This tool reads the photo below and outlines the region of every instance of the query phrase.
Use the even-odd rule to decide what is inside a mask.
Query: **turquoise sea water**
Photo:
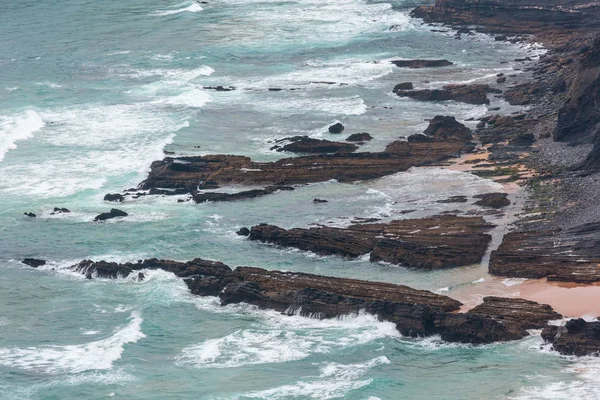
[[[418,87],[439,87],[446,83],[473,82],[503,73],[520,73],[518,63],[509,62],[533,51],[477,35],[455,40],[452,33],[438,33],[408,17],[409,8],[420,2],[343,0],[216,0],[201,5],[193,2],[137,0],[119,1],[4,1],[0,9],[0,361],[0,399],[502,399],[599,398],[598,363],[589,359],[570,360],[542,348],[539,334],[518,342],[479,347],[444,344],[436,338],[412,339],[400,337],[392,325],[362,314],[328,322],[281,315],[243,305],[220,307],[216,298],[194,298],[179,279],[160,271],[149,271],[143,283],[131,279],[87,281],[65,268],[83,258],[129,261],[150,257],[186,260],[196,257],[220,260],[232,266],[247,265],[392,282],[447,293],[488,280],[484,265],[427,274],[365,260],[350,261],[248,242],[233,233],[240,227],[266,222],[288,227],[322,223],[344,226],[352,217],[411,218],[456,209],[458,205],[435,203],[452,195],[481,193],[499,189],[498,184],[463,173],[432,168],[412,170],[373,181],[353,184],[326,182],[253,200],[224,204],[177,203],[177,197],[145,197],[118,205],[131,216],[103,223],[91,223],[95,215],[113,206],[102,201],[104,194],[136,186],[144,177],[152,161],[163,158],[165,151],[181,155],[220,153],[244,154],[260,160],[276,160],[283,155],[269,150],[274,139],[298,134],[329,138],[326,127],[339,120],[347,126],[344,135],[367,131],[376,138],[362,149],[379,150],[395,138],[424,130],[427,118],[444,113],[464,120],[486,114],[487,107],[450,103],[418,103],[391,95],[393,85],[410,80]],[[388,61],[399,58],[447,58],[458,65],[429,71],[398,69]],[[50,264],[35,271],[18,262],[25,257],[45,258]],[[237,91],[213,93],[202,86],[233,85]],[[495,98],[491,106],[512,112],[513,108]],[[50,215],[53,207],[68,207],[73,213]],[[327,198],[330,203],[313,205],[314,197]],[[274,92],[268,88],[294,88],[298,90]],[[21,216],[31,210],[38,218]]]

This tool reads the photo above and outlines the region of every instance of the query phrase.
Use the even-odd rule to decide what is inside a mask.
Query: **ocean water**
[[[502,189],[496,183],[460,172],[429,168],[419,168],[372,181],[347,184],[329,181],[253,200],[219,204],[177,203],[178,197],[145,197],[117,206],[131,214],[129,218],[93,224],[94,216],[114,206],[102,201],[104,194],[136,186],[146,176],[150,163],[166,155],[241,154],[260,160],[276,160],[284,155],[269,150],[274,139],[295,135],[330,138],[325,128],[339,120],[347,127],[343,135],[367,131],[375,137],[363,150],[380,150],[396,138],[422,131],[434,115],[454,115],[461,121],[486,114],[488,107],[451,103],[419,103],[392,95],[391,88],[399,82],[413,81],[417,87],[439,87],[447,83],[484,81],[500,73],[521,73],[521,65],[510,60],[539,52],[478,35],[454,39],[453,32],[439,33],[408,16],[409,9],[422,2],[345,0],[212,0],[206,4],[177,0],[85,1],[23,0],[3,3],[0,14],[0,210],[0,399],[9,399],[519,399],[599,398],[598,361],[560,357],[543,346],[538,332],[519,342],[480,346],[444,344],[438,338],[414,339],[401,337],[392,325],[363,314],[327,321],[285,316],[244,305],[220,307],[216,298],[193,298],[179,279],[163,271],[148,271],[142,283],[131,278],[87,281],[65,268],[83,258],[129,261],[152,257],[186,260],[199,256],[231,264],[394,282],[445,293],[489,280],[485,264],[439,272],[418,272],[361,259],[352,261],[248,242],[233,233],[240,227],[266,222],[288,227],[324,223],[344,227],[353,217],[412,218],[457,209],[468,210],[471,205],[435,203],[452,195],[471,195]],[[388,63],[397,58],[448,58],[456,66],[430,70],[405,70]],[[50,261],[37,270],[18,263],[26,256]],[[236,86],[236,91],[218,92],[202,89],[214,85]],[[509,113],[515,109],[495,97],[491,105]],[[51,215],[53,207],[68,207],[72,213]],[[327,204],[312,204],[314,197],[329,199]],[[23,217],[24,212],[36,212],[37,218]],[[297,89],[271,92],[268,88]]]

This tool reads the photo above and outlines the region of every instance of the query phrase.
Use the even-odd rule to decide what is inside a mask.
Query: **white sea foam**
[[[191,5],[188,1],[188,3],[183,3],[175,7],[179,8],[167,10],[159,10],[150,14],[156,16],[166,16],[178,14],[186,12],[195,13],[202,11],[203,9],[200,4],[194,1]]]
[[[239,330],[220,338],[210,339],[184,349],[178,357],[178,363],[183,365],[187,364],[199,368],[228,368],[254,364],[277,363],[303,359],[313,354],[324,354],[335,350],[361,345],[386,337],[400,337],[393,323],[378,321],[376,317],[364,313],[354,316],[347,316],[336,319],[321,320],[297,316],[286,316],[270,311],[262,311],[246,304],[240,304],[221,307],[216,298],[208,299],[204,298],[193,301],[200,309],[218,313],[231,312],[254,316],[260,321],[251,328]]]
[[[258,109],[284,113],[288,115],[296,112],[300,112],[304,113],[310,111],[320,112],[324,114],[334,115],[358,115],[363,114],[367,111],[367,107],[364,101],[359,96],[343,97],[320,97],[322,98],[296,96],[292,98],[260,98],[252,102],[253,106]]]
[[[137,312],[133,312],[128,324],[116,330],[113,335],[105,339],[84,344],[74,345],[29,347],[25,348],[0,348],[0,365],[13,368],[43,372],[49,374],[70,373],[74,374],[86,371],[111,369],[114,361],[120,359],[123,352],[125,344],[134,343],[145,337],[141,330],[142,319]]]
[[[519,285],[523,283],[528,280],[525,278],[506,278],[508,279],[504,279],[502,283],[506,286],[509,287]]]
[[[28,139],[33,136],[33,134],[45,126],[45,124],[40,115],[35,110],[26,110],[25,112],[10,116],[0,116],[0,161],[2,161],[9,150],[13,150],[17,148],[16,142]]]
[[[24,158],[22,162],[12,165],[0,164],[0,175],[4,177],[0,184],[0,191],[13,194],[25,193],[41,197],[56,197],[67,196],[86,189],[100,189],[110,177],[119,176],[135,171],[141,176],[147,169],[152,161],[162,158],[164,146],[172,142],[175,132],[190,125],[183,117],[176,117],[147,104],[133,104],[131,105],[95,105],[79,108],[67,108],[39,113],[47,123],[47,134],[42,137],[41,143],[53,151],[44,151],[31,160]],[[35,113],[30,115],[24,124],[30,128],[30,133],[35,128],[39,129],[43,123],[39,115]],[[132,184],[137,183],[141,177],[136,177]]]
[[[293,384],[285,385],[269,389],[250,392],[234,398],[254,398],[270,400],[297,398],[331,399],[344,397],[350,392],[362,388],[371,384],[372,379],[361,379],[370,369],[379,366],[389,364],[390,360],[384,356],[379,356],[364,363],[350,364],[328,363],[320,367],[320,375],[314,379],[299,381]]]
[[[562,371],[565,375],[569,375],[574,379],[568,380],[554,380],[543,385],[523,388],[517,397],[509,397],[506,399],[523,400],[551,400],[566,399],[589,400],[596,400],[600,398],[600,360],[595,357],[581,357]]]

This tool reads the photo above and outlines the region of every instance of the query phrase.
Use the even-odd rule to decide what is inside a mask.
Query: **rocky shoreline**
[[[331,180],[354,182],[373,179],[405,171],[412,167],[439,165],[477,148],[473,141],[480,141],[487,156],[473,161],[469,172],[501,182],[523,185],[530,194],[522,214],[489,257],[489,273],[501,277],[536,278],[584,284],[600,281],[600,207],[596,206],[600,190],[600,110],[595,105],[600,99],[600,45],[599,6],[593,2],[577,0],[565,6],[563,1],[438,0],[434,6],[416,8],[412,14],[428,23],[443,24],[458,28],[457,37],[474,29],[497,36],[496,40],[541,42],[549,51],[537,61],[525,60],[527,74],[520,80],[498,76],[495,84],[448,85],[440,89],[415,89],[409,81],[390,89],[395,95],[419,101],[455,101],[471,104],[489,104],[489,94],[501,96],[511,105],[526,105],[530,108],[511,115],[490,114],[480,119],[475,133],[451,116],[437,115],[423,133],[390,143],[383,152],[358,152],[360,143],[371,139],[367,132],[341,142],[303,137],[287,138],[271,150],[301,154],[271,162],[258,162],[244,156],[223,154],[192,157],[169,157],[153,162],[148,177],[137,188],[107,196],[106,201],[120,201],[146,195],[187,195],[195,203],[244,200],[294,189],[300,185]],[[562,354],[587,355],[600,353],[600,321],[571,320],[563,328],[547,323],[563,317],[548,305],[517,298],[486,297],[481,304],[466,312],[458,312],[462,303],[449,297],[398,285],[244,267],[231,268],[225,264],[198,259],[186,263],[153,259],[125,264],[85,260],[70,268],[88,277],[115,278],[137,273],[137,279],[144,279],[142,269],[164,269],[184,279],[193,295],[219,297],[223,305],[244,302],[290,315],[295,314],[330,319],[364,310],[396,325],[401,334],[412,336],[440,335],[443,340],[479,344],[519,339],[528,335],[527,329],[543,329],[542,337]],[[482,217],[511,204],[504,193],[488,193],[477,200],[479,216],[438,215],[427,218],[353,224],[345,228],[321,227],[285,229],[265,223],[240,230],[250,240],[348,258],[368,256],[370,260],[426,270],[452,268],[481,263],[490,247],[492,225]],[[392,63],[402,68],[436,68],[452,65],[448,60],[399,60]],[[231,194],[214,190],[236,185],[245,189]],[[337,124],[329,128],[331,134],[340,134],[344,127]],[[37,268],[44,261],[27,259],[24,263]],[[458,197],[447,202],[469,201]]]

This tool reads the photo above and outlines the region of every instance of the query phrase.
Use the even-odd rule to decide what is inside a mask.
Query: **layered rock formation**
[[[475,84],[473,85],[447,85],[440,89],[402,90],[394,87],[394,93],[401,97],[406,97],[420,101],[446,101],[450,100],[477,105],[490,103],[487,93],[501,93],[501,90],[491,88],[488,84]]]
[[[364,311],[374,315],[383,320],[392,322],[404,336],[423,336],[440,334],[445,340],[476,344],[519,339],[527,335],[525,321],[546,321],[557,316],[548,307],[531,302],[524,304],[513,299],[486,299],[481,313],[473,310],[466,314],[456,313],[462,303],[448,297],[423,290],[413,289],[407,286],[290,272],[270,271],[259,268],[239,267],[233,270],[226,265],[218,262],[196,259],[185,263],[167,260],[152,259],[133,263],[118,264],[101,261],[95,262],[86,259],[70,268],[89,277],[115,278],[137,273],[137,279],[144,279],[142,270],[160,268],[182,277],[193,294],[201,296],[219,296],[222,305],[244,302],[265,309],[272,309],[287,315],[300,315],[323,319],[358,313]],[[504,307],[485,306],[487,303],[504,304]],[[513,310],[508,319],[506,309]]]
[[[513,232],[506,234],[499,248],[491,253],[489,272],[493,274],[510,277],[535,278],[548,277],[549,280],[585,283],[600,282],[600,223],[592,223],[565,230],[556,230]]]
[[[583,319],[575,319],[567,322],[564,327],[549,325],[542,330],[542,338],[547,342],[552,344],[553,349],[564,355],[574,355],[579,356],[600,355],[600,321],[587,322]]]
[[[271,225],[264,224],[255,226],[250,229],[249,239],[313,252],[322,255],[337,255],[353,259],[370,253],[370,261],[384,261],[413,268],[429,270],[449,268],[479,263],[484,255],[491,238],[486,232],[493,227],[480,217],[470,217],[466,218],[448,215],[419,219],[393,221],[389,223],[360,224],[352,225],[347,228],[317,227],[305,229],[297,228],[287,230]]]
[[[399,67],[404,68],[408,68],[417,69],[424,68],[441,67],[454,65],[453,63],[447,60],[425,60],[420,59],[416,60],[394,60],[390,62]]]
[[[325,140],[309,138],[308,136],[299,136],[297,137],[288,138],[277,141],[280,142],[290,142],[281,146],[275,146],[270,149],[273,150],[297,153],[324,154],[329,153],[348,153],[353,152],[358,149],[358,146],[350,143],[336,142]]]

